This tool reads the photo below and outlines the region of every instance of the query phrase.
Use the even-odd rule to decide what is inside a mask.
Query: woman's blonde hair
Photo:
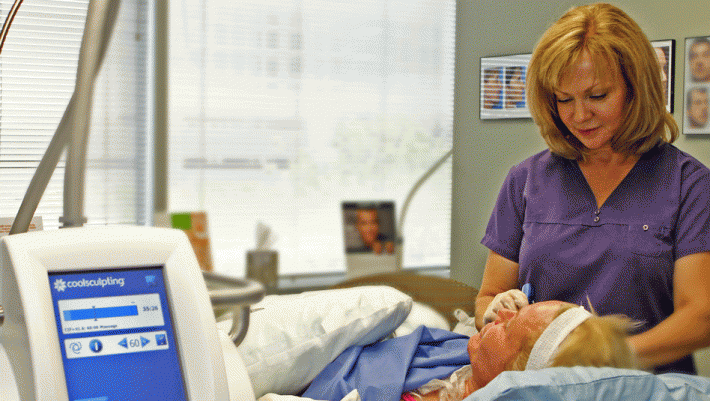
[[[552,361],[550,366],[581,366],[631,368],[636,368],[636,360],[633,352],[627,342],[627,336],[636,325],[627,317],[618,315],[598,316],[592,311],[593,316],[589,318],[572,331],[560,345]],[[532,348],[544,329],[537,332],[531,332],[523,343],[520,352],[513,361],[509,363],[506,370],[524,370]],[[555,313],[555,318],[567,310],[578,306],[570,304],[565,304]]]
[[[611,141],[612,150],[630,155],[641,155],[661,142],[672,142],[678,137],[678,127],[672,115],[667,111],[660,66],[653,47],[638,25],[620,9],[609,4],[599,3],[572,8],[545,32],[536,46],[529,64],[527,78],[529,109],[544,138],[552,152],[569,159],[584,160],[586,156],[586,149],[570,132],[560,119],[557,109],[555,92],[559,87],[563,75],[586,51],[593,58],[599,76],[604,65],[609,65],[616,74],[620,74],[626,86],[626,106],[624,122]]]

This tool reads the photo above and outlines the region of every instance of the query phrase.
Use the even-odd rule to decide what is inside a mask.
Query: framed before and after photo
[[[666,101],[666,107],[668,111],[672,113],[674,110],[673,104],[674,92],[674,75],[675,67],[674,63],[675,57],[675,40],[666,40],[652,41],[651,43],[654,48],[661,68],[661,74],[664,85],[664,93]]]
[[[525,84],[527,68],[532,54],[520,54],[515,55],[492,57],[485,57],[481,58],[480,119],[527,118],[531,117],[526,103]]]
[[[710,134],[710,123],[708,119],[710,84],[710,36],[704,36],[702,37],[696,37],[686,38],[685,43],[685,77],[684,98],[685,106],[683,112],[683,134]]]

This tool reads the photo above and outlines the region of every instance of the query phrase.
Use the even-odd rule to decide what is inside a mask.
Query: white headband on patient
[[[570,309],[564,312],[552,321],[535,343],[529,356],[525,370],[535,370],[547,367],[563,340],[577,327],[588,318],[593,315],[581,306],[579,307]]]

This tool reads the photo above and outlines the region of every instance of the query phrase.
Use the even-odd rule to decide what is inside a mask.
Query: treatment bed
[[[245,371],[239,386],[239,394],[232,394],[232,400],[286,401],[311,400],[298,396],[323,369],[347,348],[357,345],[367,345],[384,339],[409,334],[420,325],[469,334],[476,331],[468,317],[472,315],[476,289],[449,279],[403,273],[396,273],[373,277],[363,277],[344,282],[329,289],[290,295],[268,295],[251,306],[248,321],[242,323],[247,333],[239,336],[237,350]],[[544,368],[538,371],[504,372],[485,387],[471,394],[466,400],[518,400],[522,399],[551,400],[588,399],[613,400],[710,400],[710,380],[703,377],[678,374],[655,375],[643,371],[608,368]],[[218,329],[229,331],[233,315],[215,307],[218,318]],[[360,401],[359,395],[351,393],[341,401]]]

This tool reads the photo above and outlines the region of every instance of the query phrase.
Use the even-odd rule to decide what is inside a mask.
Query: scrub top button
[[[598,208],[594,213],[595,215],[599,215],[600,214],[600,210]]]
[[[594,222],[599,222],[600,218],[598,216],[594,218]]]

